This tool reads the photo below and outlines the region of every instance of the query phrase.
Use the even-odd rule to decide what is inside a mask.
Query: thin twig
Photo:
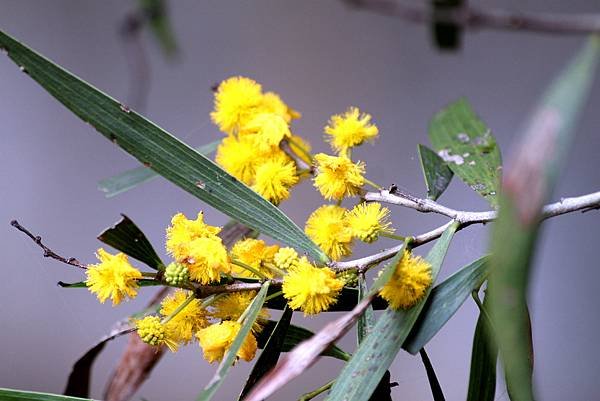
[[[42,243],[42,237],[33,235],[28,229],[19,224],[17,220],[11,221],[11,225],[20,231],[24,233],[36,243],[44,252],[43,256],[52,258],[66,264],[77,267],[83,269],[87,269],[87,265],[85,265],[80,262],[75,258],[66,258],[59,255]]]
[[[475,212],[459,211],[446,207],[428,199],[421,199],[401,194],[392,194],[388,189],[377,192],[366,193],[364,198],[368,201],[377,201],[389,203],[414,209],[424,213],[437,213],[452,218],[453,220],[437,228],[414,237],[410,243],[412,248],[425,244],[439,238],[454,220],[460,224],[457,231],[470,225],[477,224],[484,224],[495,220],[497,216],[497,211]],[[563,198],[561,201],[544,206],[541,218],[545,219],[577,211],[586,211],[593,209],[600,208],[600,191],[577,197]],[[337,271],[349,270],[356,268],[360,269],[392,258],[404,245],[398,245],[393,247],[365,257],[348,261],[330,263],[330,268]]]
[[[600,32],[600,14],[560,14],[513,12],[495,9],[480,9],[469,6],[465,6],[454,9],[443,9],[435,10],[435,22],[455,24],[464,28],[538,32],[539,33],[580,35]],[[400,0],[344,0],[347,4],[388,16],[394,16],[413,23],[428,24],[432,21],[434,14],[430,7],[410,3]]]

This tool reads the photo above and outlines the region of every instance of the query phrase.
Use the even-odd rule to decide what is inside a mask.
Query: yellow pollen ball
[[[354,196],[360,193],[361,189],[365,182],[364,176],[365,170],[364,163],[360,162],[355,164],[349,158],[341,156],[340,157],[332,156],[320,153],[315,156],[317,174],[314,180],[314,184],[325,199],[329,200],[333,199],[338,201],[347,196]]]
[[[194,333],[208,325],[207,317],[208,311],[202,308],[200,299],[194,299],[189,303],[166,323],[173,340],[179,343],[187,344],[192,340]],[[187,300],[191,292],[179,289],[171,295],[165,297],[161,303],[160,314],[165,317],[170,315],[181,305]]]
[[[347,214],[346,219],[353,236],[364,242],[371,243],[377,240],[381,233],[390,233],[394,231],[388,227],[392,224],[388,221],[389,217],[389,209],[383,207],[378,203],[363,203],[357,205]]]
[[[251,185],[254,177],[257,160],[257,155],[255,143],[253,137],[243,137],[239,138],[232,136],[228,136],[222,140],[221,144],[218,146],[215,158],[216,163],[218,164],[229,173],[247,185]]]
[[[273,113],[258,113],[249,122],[242,127],[239,134],[240,138],[247,137],[247,136],[253,138],[256,145],[263,150],[267,149],[271,146],[278,146],[282,139],[292,136],[288,125],[286,122],[281,116]]]
[[[188,220],[185,215],[181,213],[174,215],[171,221],[171,226],[168,227],[166,233],[166,249],[176,260],[181,261],[189,258],[189,244],[194,240],[198,238],[211,237],[215,236],[222,230],[218,227],[207,225],[203,220],[203,212],[199,212],[196,220]]]
[[[240,323],[229,321],[225,321],[220,323],[211,325],[197,332],[196,336],[203,351],[205,359],[210,363],[217,361],[221,361],[225,353],[229,348],[235,339],[241,327]],[[257,348],[256,338],[250,333],[244,341],[240,349],[237,353],[237,357],[249,361],[253,359]]]
[[[147,316],[142,319],[135,321],[135,325],[138,334],[141,340],[149,345],[156,346],[166,345],[171,351],[175,352],[177,349],[177,344],[169,337],[169,333],[161,323],[160,319],[156,316]]]
[[[261,107],[263,100],[262,88],[260,84],[251,79],[243,77],[237,76],[224,80],[219,86],[215,94],[214,105],[214,110],[211,114],[211,119],[224,133],[231,134],[235,132],[248,122]]]
[[[332,116],[328,124],[324,130],[329,137],[328,139],[333,149],[337,152],[345,154],[349,148],[360,145],[365,141],[372,140],[378,135],[378,129],[375,125],[370,123],[371,117],[369,114],[361,113],[359,109],[355,107],[350,107],[344,114]]]
[[[345,208],[334,205],[324,205],[313,212],[306,221],[305,232],[331,259],[338,260],[351,253],[352,245],[352,235],[345,218],[347,211]]]
[[[273,263],[274,256],[279,249],[278,245],[267,246],[265,242],[262,240],[250,238],[246,238],[235,243],[230,252],[232,258],[240,261],[247,265],[248,265],[269,277],[273,277],[273,272],[263,265],[267,263]],[[235,275],[243,277],[250,277],[257,278],[254,274],[243,268],[234,264],[232,268]]]
[[[212,305],[212,310],[211,317],[225,321],[228,320],[236,321],[244,312],[253,300],[256,295],[256,291],[240,291],[223,296],[217,299]],[[262,308],[257,319],[254,323],[251,331],[256,334],[260,333],[264,325],[269,320],[270,314],[266,308]]]
[[[291,108],[286,104],[282,100],[276,93],[272,92],[264,92],[261,108],[264,112],[277,114],[283,118],[285,122],[289,124],[292,120],[300,118],[300,114],[295,110]]]
[[[297,265],[299,260],[299,256],[295,249],[288,247],[280,248],[274,256],[274,262],[276,266],[280,269],[285,270],[292,268]]]
[[[86,274],[87,277],[86,284],[89,290],[96,295],[100,302],[103,303],[109,298],[111,298],[113,306],[117,305],[126,297],[132,298],[136,297],[138,285],[137,280],[142,278],[142,273],[130,264],[126,255],[121,252],[113,256],[100,247],[96,254],[101,263],[87,266]]]
[[[406,309],[412,307],[421,300],[432,283],[431,266],[427,261],[418,256],[413,256],[409,251],[405,251],[402,256],[391,279],[384,286],[380,291],[380,295],[386,300],[393,309]]]
[[[307,315],[314,315],[326,310],[337,301],[337,298],[345,283],[336,277],[335,273],[330,268],[318,268],[311,264],[304,256],[298,263],[296,267],[289,271],[283,280],[282,289],[284,296],[288,301],[289,306],[293,309],[301,309]]]
[[[229,258],[227,251],[220,238],[216,237],[211,237],[197,238],[188,245],[189,253],[187,260],[183,262],[188,267],[190,279],[197,281],[203,284],[219,281],[222,273],[230,273],[231,269]]]
[[[294,163],[288,159],[283,157],[280,157],[267,160],[256,168],[254,185],[251,186],[255,191],[268,200],[277,205],[283,200],[287,199],[290,194],[290,188],[296,184],[299,179],[296,173],[296,167]]]

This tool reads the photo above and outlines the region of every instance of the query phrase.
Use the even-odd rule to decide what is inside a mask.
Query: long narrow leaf
[[[224,356],[216,372],[211,380],[197,398],[198,401],[207,401],[211,399],[222,384],[234,362],[237,354],[257,318],[260,311],[264,303],[265,298],[268,292],[269,282],[265,282],[253,301],[248,307],[247,315],[238,334]]]
[[[4,388],[0,388],[0,400],[5,401],[94,401],[90,399],[79,398],[55,394],[37,392],[16,390]]]
[[[145,166],[141,166],[123,172],[117,175],[101,180],[98,184],[98,189],[103,192],[107,198],[110,198],[125,192],[153,179],[159,177],[159,175],[151,169]],[[215,151],[221,141],[215,141],[208,144],[195,148],[197,152],[205,156],[206,156]]]
[[[434,401],[445,401],[445,397],[438,379],[432,364],[424,348],[421,348],[419,352],[424,366],[426,370],[426,372],[432,393]]]
[[[0,32],[0,47],[5,49],[11,59],[53,96],[84,121],[92,125],[104,136],[146,165],[175,184],[212,206],[240,222],[286,244],[304,250],[317,259],[327,263],[328,258],[283,212],[208,159],[161,128],[69,72],[41,56],[4,33]]]
[[[530,332],[526,301],[531,267],[541,220],[541,210],[551,195],[573,134],[575,123],[583,107],[592,84],[596,65],[600,56],[600,37],[591,39],[551,85],[532,117],[522,139],[522,143],[512,160],[503,180],[499,216],[492,233],[491,246],[491,272],[489,283],[490,312],[503,364],[508,390],[513,400],[526,401],[534,399],[532,375]]]
[[[496,368],[497,364],[498,350],[488,318],[484,312],[480,312],[475,331],[473,340],[467,401],[492,401],[495,399],[496,382]],[[486,310],[488,302],[486,298],[483,303],[483,309]]]
[[[409,334],[421,311],[432,289],[429,289],[422,300],[415,306],[407,310],[395,310],[388,308],[380,318],[370,334],[366,338],[337,378],[335,383],[327,400],[332,401],[361,401],[369,398],[388,369]],[[456,229],[457,225],[453,224],[445,232],[428,254],[426,258],[432,267],[432,276],[434,280],[439,272],[444,258]]]

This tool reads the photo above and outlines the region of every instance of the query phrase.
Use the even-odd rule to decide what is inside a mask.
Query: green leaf
[[[138,279],[137,283],[139,287],[161,286],[165,284],[158,281],[151,279]],[[60,281],[56,284],[63,288],[87,288],[85,281],[70,283]]]
[[[410,332],[420,313],[431,291],[430,288],[422,300],[413,307],[407,310],[395,310],[388,308],[381,316],[372,331],[359,347],[338,377],[327,400],[332,401],[356,401],[368,399],[393,361]],[[432,276],[434,282],[439,272],[443,261],[457,226],[456,222],[450,226],[436,243],[425,259],[431,264]]]
[[[208,159],[161,128],[65,70],[34,52],[0,31],[0,47],[4,48],[11,59],[53,96],[83,120],[97,129],[101,134],[167,179],[212,206],[240,222],[290,246],[304,250],[313,257],[323,262],[328,262],[327,256],[280,210]]]
[[[366,309],[364,313],[358,318],[357,327],[357,340],[359,346],[364,339],[372,329],[375,324],[375,319],[373,306],[369,305]],[[367,289],[366,279],[364,274],[359,274],[358,279],[358,286],[357,303],[363,300],[368,293],[368,287]]]
[[[490,304],[490,313],[504,369],[508,391],[513,400],[525,401],[534,399],[532,380],[532,357],[529,321],[526,301],[531,267],[540,226],[542,208],[552,194],[558,173],[562,169],[564,159],[573,135],[575,123],[584,105],[592,85],[594,74],[600,55],[600,38],[594,36],[582,49],[567,67],[550,86],[532,117],[522,137],[522,142],[510,163],[511,168],[504,175],[498,220],[493,229],[491,243],[490,275],[488,289]]]
[[[286,307],[283,312],[282,316],[276,324],[274,328],[270,333],[261,353],[252,370],[238,399],[242,400],[248,393],[260,378],[261,378],[276,364],[283,349],[284,344],[287,332],[289,328],[293,312],[292,308]]]
[[[236,358],[236,355],[250,331],[264,303],[269,287],[269,281],[266,281],[254,299],[245,312],[246,317],[239,332],[227,352],[226,352],[213,377],[196,399],[199,401],[207,401],[211,399],[223,382],[226,377]]]
[[[107,198],[110,198],[125,192],[155,178],[159,177],[159,175],[148,167],[141,166],[123,172],[117,175],[101,180],[98,184],[98,189],[103,192]],[[207,156],[216,150],[221,141],[215,141],[208,144],[195,148],[198,153]]]
[[[90,399],[79,398],[55,394],[37,392],[14,390],[15,389],[0,388],[0,400],[5,401],[94,401]]]
[[[282,352],[289,352],[297,345],[303,341],[308,339],[315,335],[313,332],[305,328],[293,325],[290,325],[286,333],[282,347]],[[276,326],[277,322],[270,320],[267,323],[260,334],[257,338],[258,348],[264,348],[268,339]],[[330,345],[321,355],[335,358],[340,360],[347,361],[350,357],[350,355],[335,345]]]
[[[425,368],[434,401],[446,401],[440,384],[432,364],[424,348],[418,350]]]
[[[495,399],[496,381],[496,370],[498,351],[497,347],[494,341],[493,331],[491,329],[489,320],[484,312],[480,312],[475,331],[473,340],[469,381],[467,401],[492,401]],[[487,300],[484,300],[483,305],[484,310],[487,309]]]
[[[434,149],[453,172],[474,190],[486,198],[492,206],[497,207],[498,202],[497,197],[501,166],[501,155],[495,139],[490,130],[476,115],[468,102],[463,98],[449,105],[433,117],[429,127],[429,137]]]
[[[489,256],[485,256],[477,260],[462,268],[433,289],[422,311],[409,336],[403,345],[405,350],[414,355],[429,342],[454,314],[471,294],[473,290],[478,289],[487,277],[489,269]]]
[[[121,214],[122,218],[113,226],[103,231],[97,238],[104,243],[146,264],[150,267],[157,270],[164,269],[164,265],[160,258],[143,232],[136,226],[134,222],[125,215]]]
[[[428,199],[437,200],[446,189],[448,186],[453,176],[453,173],[441,157],[436,154],[432,149],[420,144],[418,146],[418,153],[427,189]]]

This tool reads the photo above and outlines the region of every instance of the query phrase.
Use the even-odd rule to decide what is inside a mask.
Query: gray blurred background
[[[295,125],[296,132],[308,138],[317,151],[328,151],[321,132],[329,116],[353,104],[372,114],[382,133],[375,145],[362,147],[356,154],[367,163],[368,176],[381,184],[396,183],[420,197],[425,193],[415,145],[426,142],[427,120],[446,103],[465,95],[497,136],[505,157],[534,103],[552,77],[582,44],[582,38],[485,31],[467,34],[461,52],[441,55],[430,43],[427,28],[387,17],[349,9],[339,1],[171,1],[172,20],[182,53],[177,62],[167,62],[148,34],[142,36],[151,67],[150,90],[145,113],[155,122],[194,146],[213,141],[221,135],[208,119],[212,104],[211,85],[235,73],[253,77],[304,114]],[[100,244],[95,236],[125,212],[140,226],[163,255],[164,230],[177,210],[192,215],[205,208],[207,222],[221,225],[228,219],[162,179],[155,181],[110,200],[95,188],[99,180],[135,166],[137,162],[76,118],[5,57],[0,57],[0,241],[3,259],[0,286],[0,386],[61,393],[72,363],[117,320],[142,308],[155,290],[142,290],[138,298],[117,308],[100,304],[87,291],[59,289],[55,282],[81,280],[81,271],[43,258],[39,248],[8,225],[13,217],[42,237],[55,250],[89,263]],[[545,223],[535,268],[531,300],[536,359],[535,380],[540,400],[600,400],[597,381],[600,359],[597,335],[600,272],[595,248],[600,237],[600,214],[592,212],[555,218]],[[126,56],[116,28],[136,2],[63,0],[46,1],[0,0],[0,27],[118,99],[127,99],[130,82]],[[448,401],[466,398],[472,336],[477,314],[475,305],[469,300],[427,347]],[[192,400],[216,369],[206,363],[195,345],[166,356],[134,399],[161,400]],[[599,190],[600,81],[596,83],[582,120],[567,169],[563,173],[555,198]],[[431,400],[431,395],[421,360],[402,352],[392,366],[392,379],[400,384],[392,392],[395,400]],[[445,276],[486,252],[488,231],[486,227],[472,227],[457,234],[441,274]],[[562,12],[600,12],[597,0],[545,1],[541,0],[473,1],[474,5],[518,10]],[[323,359],[306,374],[275,395],[273,400],[292,400],[333,378],[343,364]],[[323,200],[305,183],[282,208],[300,225]],[[399,233],[417,234],[445,222],[442,218],[394,208],[394,221]],[[110,344],[95,365],[91,394],[97,399],[125,343],[122,338]],[[454,208],[486,210],[486,202],[456,179],[439,201]],[[220,400],[235,399],[251,365],[239,362],[216,398]],[[299,313],[294,322],[318,329],[330,316],[302,319]],[[356,340],[349,334],[340,345],[352,352]],[[498,385],[497,400],[508,400],[504,385]],[[376,247],[390,245],[382,240]]]

